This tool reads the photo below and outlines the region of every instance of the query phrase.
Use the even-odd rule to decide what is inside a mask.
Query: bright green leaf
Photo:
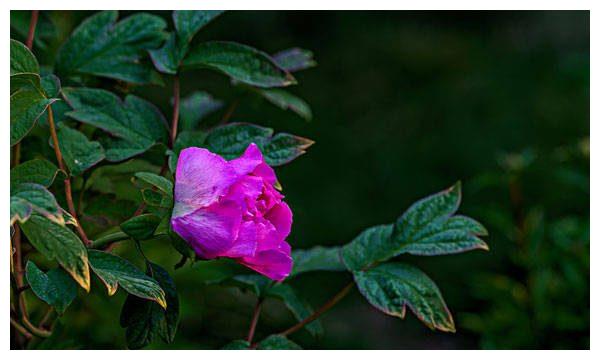
[[[176,334],[179,318],[179,301],[177,291],[173,280],[165,269],[155,264],[148,262],[148,267],[147,274],[157,281],[164,291],[167,306],[165,310],[154,302],[142,299],[132,296],[128,296],[122,308],[120,319],[120,325],[126,329],[126,336],[128,347],[132,349],[137,349],[142,348],[154,341],[159,337],[167,343],[172,343]]]
[[[104,150],[98,141],[91,141],[82,133],[63,124],[59,124],[57,131],[58,141],[64,160],[72,175],[76,176],[81,174],[88,169],[92,167],[104,159]]]
[[[146,275],[140,270],[126,260],[115,255],[106,252],[95,250],[89,250],[89,260],[91,268],[107,287],[109,296],[112,296],[117,290],[119,285],[126,291],[135,296],[157,302],[163,309],[167,307],[165,293],[161,288],[156,280]]]
[[[407,264],[395,263],[386,263],[365,271],[358,271],[354,273],[354,278],[361,293],[373,306],[385,313],[394,316],[404,318],[406,311],[406,305],[423,322],[432,329],[454,332],[455,328],[452,317],[435,283],[420,270]]]
[[[45,273],[36,266],[32,261],[28,261],[26,267],[26,277],[28,282],[36,296],[54,308],[58,314],[63,314],[66,309],[77,296],[77,286],[65,271],[59,268],[53,269]]]
[[[165,140],[167,135],[166,121],[158,109],[152,104],[134,95],[128,95],[124,102],[112,93],[105,90],[85,88],[64,88],[63,93],[67,101],[73,110],[65,115],[82,122],[100,128],[116,138],[103,143],[107,160],[112,161],[121,161],[125,159],[142,153],[158,142]]]
[[[263,97],[276,106],[284,110],[290,110],[306,120],[312,120],[312,112],[309,106],[305,101],[298,97],[286,91],[279,89],[260,89],[259,92]]]
[[[193,48],[183,62],[184,68],[207,68],[219,71],[229,76],[233,79],[247,84],[262,87],[280,87],[295,84],[296,82],[293,76],[279,67],[275,61],[267,54],[248,46],[232,42],[226,42],[215,41],[202,43]]]
[[[151,238],[161,221],[161,220],[158,216],[151,214],[143,214],[127,220],[120,225],[121,230],[132,238],[138,240],[145,240]]]
[[[290,49],[284,50],[273,55],[273,58],[278,65],[286,71],[293,72],[306,69],[317,65],[313,58],[313,53],[308,50],[297,48],[292,48]]]
[[[56,62],[56,71],[62,77],[84,74],[100,76],[141,84],[150,83],[161,84],[160,76],[152,68],[151,63],[143,61],[146,55],[147,50],[157,48],[165,38],[165,32],[166,22],[158,16],[145,13],[137,13],[117,22],[118,11],[103,11],[89,17],[79,25],[59,50]]]
[[[52,163],[44,159],[34,159],[25,162],[11,169],[10,174],[10,186],[12,188],[21,183],[36,183],[46,187],[52,185],[57,174],[60,170]]]
[[[55,259],[73,278],[77,283],[87,291],[90,289],[90,278],[88,262],[88,254],[85,247],[80,239],[69,229],[65,226],[59,225],[43,217],[33,214],[27,222],[20,225],[30,243],[43,255],[50,260]]]
[[[302,349],[299,345],[295,343],[283,336],[279,335],[271,335],[259,343],[257,349],[260,350],[300,350]]]
[[[293,250],[292,255],[294,265],[290,276],[295,276],[305,272],[316,271],[344,271],[347,270],[341,260],[340,247],[327,247],[318,246],[308,249],[301,249]]]

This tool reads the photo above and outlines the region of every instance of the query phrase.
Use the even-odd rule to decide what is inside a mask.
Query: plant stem
[[[288,336],[304,327],[316,319],[332,307],[347,295],[354,285],[354,282],[351,282],[329,300],[320,308],[311,315],[295,325],[280,333],[280,335],[284,336]]]
[[[31,18],[29,28],[28,35],[26,41],[26,45],[29,49],[30,50],[32,49],[35,32],[36,27],[38,19],[39,11],[37,10],[33,10],[31,14]]]
[[[236,109],[239,103],[239,99],[235,99],[228,108],[226,112],[219,123],[219,125],[222,125],[228,122],[231,117]]]
[[[170,134],[169,147],[172,149],[176,139],[178,126],[179,116],[180,91],[179,75],[175,75],[173,83],[173,94],[174,100],[172,116],[171,129]]]
[[[108,246],[117,242],[129,239],[128,235],[122,232],[114,232],[116,233],[109,234],[101,237],[96,240],[92,241],[89,247],[93,249],[102,249]]]
[[[248,343],[252,343],[254,336],[257,324],[259,319],[263,301],[263,299],[259,298],[255,306],[254,310],[253,315],[248,333],[247,338]]]
[[[85,245],[89,246],[91,243],[77,218],[77,214],[75,208],[72,195],[71,182],[71,177],[64,164],[62,154],[60,149],[51,105],[49,105],[47,110],[48,114],[48,121],[52,140],[55,153],[59,167],[67,176],[64,181],[65,191],[65,195],[70,215],[78,222],[76,228],[80,237]]]
[[[24,327],[11,317],[10,320],[11,325],[28,340],[32,338],[32,334],[24,328]]]

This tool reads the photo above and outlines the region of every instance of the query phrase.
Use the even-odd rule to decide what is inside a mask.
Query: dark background
[[[463,180],[464,198],[460,212],[480,220],[488,229],[490,251],[428,258],[404,256],[400,259],[420,266],[439,286],[458,326],[456,335],[430,331],[409,312],[404,320],[384,315],[368,305],[356,290],[322,318],[326,336],[315,340],[303,331],[292,337],[305,348],[342,349],[535,348],[589,348],[589,12],[373,12],[359,11],[297,12],[278,11],[248,12],[227,12],[200,32],[195,41],[218,39],[241,42],[271,53],[294,46],[313,50],[318,67],[296,73],[299,85],[288,89],[310,103],[315,117],[310,123],[250,96],[238,96],[225,77],[206,71],[193,71],[182,76],[182,96],[203,89],[228,102],[241,99],[231,121],[249,121],[316,140],[305,156],[276,170],[287,200],[294,212],[294,225],[289,240],[293,248],[344,244],[368,226],[394,221],[413,201]],[[229,340],[245,336],[256,299],[235,289],[203,285],[198,279],[202,269],[187,266],[174,272],[182,307],[180,327],[174,345],[152,345],[161,348],[200,348],[220,346]],[[118,325],[123,293],[107,299],[100,284],[94,283],[92,295],[78,298],[65,316],[64,338],[70,338],[75,348],[124,348],[124,331]],[[291,281],[315,308],[350,281],[348,273],[310,273]],[[258,327],[257,338],[286,328],[294,321],[279,302],[268,302]],[[164,244],[146,243],[148,256],[171,270],[180,257]],[[160,105],[165,114],[170,114],[170,87],[134,90]],[[88,14],[65,12],[49,15],[62,21],[64,33]],[[118,249],[124,257],[135,252],[130,246]],[[37,55],[50,65],[53,52]],[[222,110],[210,116],[215,121],[224,114]]]

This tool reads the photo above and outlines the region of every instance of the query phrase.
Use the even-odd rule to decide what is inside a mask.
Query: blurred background
[[[289,111],[281,111],[257,97],[239,94],[225,77],[206,71],[191,71],[182,77],[182,96],[203,89],[226,105],[208,116],[207,122],[218,122],[230,102],[240,102],[230,121],[249,121],[316,140],[305,156],[276,170],[286,198],[294,212],[294,225],[289,241],[294,248],[346,244],[366,227],[394,221],[412,202],[462,180],[464,195],[460,212],[480,220],[488,229],[490,251],[435,257],[402,256],[402,260],[419,266],[438,284],[457,323],[456,334],[429,331],[409,312],[404,320],[384,315],[368,305],[356,290],[322,317],[325,335],[316,340],[303,330],[291,337],[307,349],[354,349],[589,348],[589,88],[589,12],[378,12],[356,11],[300,12],[274,11],[225,13],[198,34],[195,40],[234,40],[272,53],[295,46],[313,50],[318,67],[294,74],[300,84],[289,89],[311,105],[314,119],[308,123]],[[181,300],[181,321],[174,345],[154,344],[150,348],[213,348],[245,336],[256,299],[251,294],[202,282],[210,269],[189,265],[172,272],[180,256],[169,246],[151,241],[143,244],[147,255],[174,274]],[[124,348],[124,330],[118,326],[120,309],[125,298],[122,291],[109,299],[100,283],[95,281],[91,295],[78,297],[64,317],[58,339],[43,346],[86,348]],[[42,12],[34,51],[43,65],[51,65],[58,45],[89,12]],[[302,275],[290,281],[315,309],[347,283],[350,274],[321,272]],[[257,338],[287,328],[295,321],[280,302],[268,301],[259,322]],[[156,103],[169,116],[168,87],[128,89]],[[101,198],[85,207],[88,217],[103,213],[108,205]],[[29,17],[11,13],[12,37],[23,40],[18,23]],[[139,258],[132,246],[123,244],[116,252],[133,260]],[[31,137],[23,146],[40,147],[45,144]],[[146,159],[160,166],[162,156],[149,154]],[[124,217],[134,211],[120,206]],[[170,12],[157,12],[170,22]],[[60,39],[43,43],[45,36]]]

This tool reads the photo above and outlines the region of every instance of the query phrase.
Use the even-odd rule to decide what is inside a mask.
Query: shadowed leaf
[[[34,294],[56,310],[61,316],[77,295],[77,286],[65,271],[59,268],[53,269],[45,273],[36,266],[32,261],[28,261],[26,267],[26,278]]]

